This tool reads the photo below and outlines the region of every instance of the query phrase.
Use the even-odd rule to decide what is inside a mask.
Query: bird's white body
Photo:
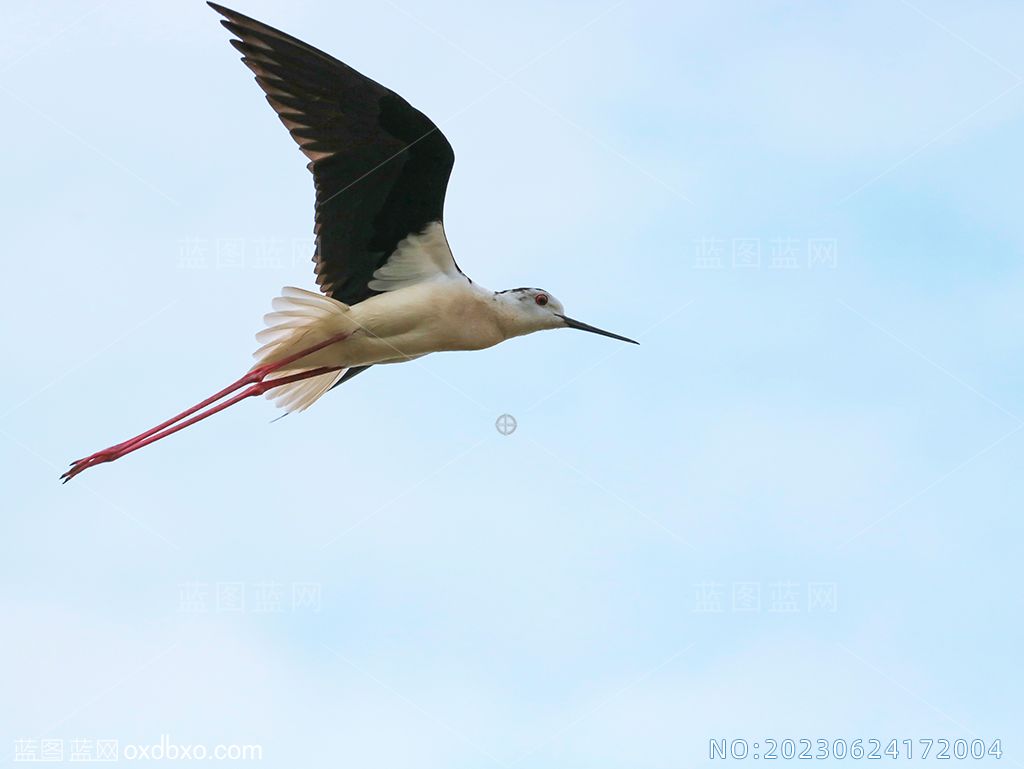
[[[456,269],[440,223],[432,223],[423,233],[408,237],[385,266],[376,272],[372,287],[383,292],[350,307],[328,296],[288,286],[274,302],[275,311],[264,318],[268,326],[256,336],[263,345],[254,355],[258,366],[272,363],[337,336],[349,335],[344,339],[277,369],[274,379],[323,367],[343,369],[270,390],[266,395],[287,411],[306,409],[352,367],[408,361],[433,352],[480,350],[517,336],[562,325],[555,312],[562,308],[554,298],[543,308],[517,292],[493,292],[473,282]]]

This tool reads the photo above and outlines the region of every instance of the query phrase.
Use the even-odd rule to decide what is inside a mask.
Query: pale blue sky
[[[641,339],[640,348],[570,331],[535,335],[481,353],[443,355],[367,373],[304,413],[271,425],[271,406],[253,401],[63,487],[56,480],[66,462],[138,432],[235,379],[247,365],[261,317],[282,284],[311,287],[312,184],[299,154],[203,2],[69,1],[4,7],[0,15],[5,281],[0,436],[5,515],[0,520],[0,761],[11,761],[15,738],[263,744],[265,766],[614,768],[704,766],[709,738],[1003,738],[1007,765],[1021,765],[1021,647],[1024,268],[1021,5],[1008,2],[609,2],[527,3],[239,1],[236,8],[303,38],[394,88],[440,123],[458,154],[445,219],[458,262],[491,289],[534,284],[554,292],[574,317]],[[246,589],[242,611],[216,610],[228,582]],[[319,606],[292,606],[291,590],[316,585]],[[519,419],[515,435],[499,436],[493,420],[505,411]],[[258,612],[260,599],[284,590],[280,611]],[[206,590],[207,612],[182,601]],[[835,604],[807,605],[823,589]]]

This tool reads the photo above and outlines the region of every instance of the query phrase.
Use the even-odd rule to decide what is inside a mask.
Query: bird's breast
[[[379,361],[424,355],[432,352],[485,349],[505,339],[490,294],[466,282],[446,280],[399,289],[376,296],[352,307],[354,319],[364,332],[358,345],[369,348],[367,352]]]

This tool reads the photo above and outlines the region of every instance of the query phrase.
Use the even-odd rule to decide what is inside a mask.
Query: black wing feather
[[[348,380],[370,368],[373,364],[354,367],[347,369],[341,377],[330,389],[333,389],[348,381]]]
[[[309,160],[316,190],[315,255],[317,282],[323,292],[350,305],[377,293],[367,287],[374,272],[385,263],[402,239],[443,218],[444,198],[455,155],[449,143],[434,123],[400,96],[318,49],[264,24],[211,2],[210,6],[226,18],[221,23],[238,38],[231,41],[267,95],[267,99]]]

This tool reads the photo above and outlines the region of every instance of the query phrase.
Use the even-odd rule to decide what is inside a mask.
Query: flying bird
[[[374,365],[409,361],[434,352],[484,349],[514,337],[548,329],[573,328],[628,342],[635,341],[567,317],[561,302],[546,290],[523,287],[494,292],[471,280],[455,262],[443,228],[444,198],[454,159],[452,147],[435,124],[396,93],[310,45],[251,18],[210,2],[234,37],[231,42],[255,76],[269,103],[309,161],[315,187],[315,274],[320,293],[292,287],[283,288],[257,337],[256,363],[243,377],[209,398],[144,433],[72,463],[62,478],[66,482],[89,467],[115,460],[178,431],[247,398],[265,394],[288,413],[306,409],[328,391]]]

